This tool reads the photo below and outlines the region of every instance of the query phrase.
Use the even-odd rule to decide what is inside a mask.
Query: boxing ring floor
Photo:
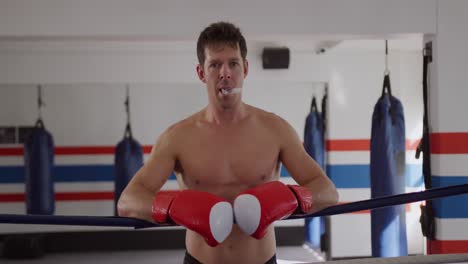
[[[159,263],[172,264],[179,264],[183,262],[184,250],[132,250],[128,251],[105,251],[91,252],[69,253],[47,253],[44,257],[37,259],[16,260],[0,259],[0,263],[5,264],[60,264],[64,263],[79,264],[91,263],[110,264],[126,264],[130,263],[149,264]],[[277,247],[278,264],[309,263],[349,264],[395,264],[399,263],[422,264],[438,264],[442,263],[449,264],[455,264],[468,263],[468,254],[451,254],[423,256],[413,256],[393,258],[366,258],[325,261],[323,256],[306,247],[293,246]]]
[[[43,257],[38,259],[12,260],[0,258],[0,263],[5,264],[61,264],[65,263],[78,264],[87,264],[91,263],[108,264],[127,264],[131,263],[146,264],[164,263],[167,264],[182,264],[185,252],[184,250],[130,250],[128,251],[105,251],[62,253],[48,253]],[[278,263],[282,264],[303,263],[312,263],[323,262],[325,258],[311,250],[304,247],[294,246],[286,246],[284,247],[278,247],[277,251]]]

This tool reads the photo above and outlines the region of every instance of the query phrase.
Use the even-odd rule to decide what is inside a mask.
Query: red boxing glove
[[[169,223],[173,222],[189,229],[199,234],[204,237],[208,245],[213,247],[224,241],[231,232],[233,223],[233,214],[232,205],[224,199],[209,193],[205,192],[190,190],[184,190],[180,191],[161,191],[157,193],[154,199],[152,209],[152,216],[153,220],[159,223]]]
[[[293,213],[303,214],[309,212],[312,206],[312,194],[307,188],[296,185],[286,185],[278,181],[273,181],[258,186],[241,193],[234,199],[234,213],[236,222],[243,231],[248,234],[257,239],[261,239],[266,233],[267,228],[272,222],[289,217]]]

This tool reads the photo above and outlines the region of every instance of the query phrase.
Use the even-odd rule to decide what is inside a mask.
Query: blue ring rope
[[[468,184],[462,184],[460,185],[456,185],[430,189],[423,191],[387,196],[366,200],[357,201],[328,207],[320,211],[311,214],[301,215],[293,215],[287,219],[293,219],[309,217],[323,216],[340,214],[373,209],[410,203],[426,200],[429,200],[441,198],[449,196],[459,195],[468,193]]]

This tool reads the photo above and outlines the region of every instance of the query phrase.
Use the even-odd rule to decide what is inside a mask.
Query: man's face
[[[241,97],[241,93],[229,93],[230,90],[234,88],[243,88],[243,81],[247,75],[248,71],[248,63],[242,59],[239,48],[234,48],[228,45],[217,45],[215,46],[209,46],[205,48],[205,60],[204,65],[197,65],[197,72],[200,80],[206,84],[210,102],[223,108],[229,108],[240,102]]]

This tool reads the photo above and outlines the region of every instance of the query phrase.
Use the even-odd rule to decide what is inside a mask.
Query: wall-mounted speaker
[[[264,69],[288,69],[289,65],[290,57],[290,52],[289,48],[284,47],[278,48],[280,47],[277,47],[273,48],[265,48],[263,49],[262,58],[262,64]]]

